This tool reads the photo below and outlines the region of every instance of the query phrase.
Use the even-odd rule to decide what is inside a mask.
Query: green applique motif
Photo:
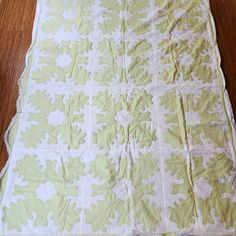
[[[153,159],[151,154],[147,153],[148,154],[140,154],[140,159],[133,163],[128,157],[118,159],[119,161],[118,166],[113,164],[105,156],[98,156],[93,163],[91,171],[98,178],[105,183],[101,185],[93,185],[93,195],[96,196],[101,195],[104,199],[92,205],[91,209],[86,214],[86,221],[91,224],[94,230],[105,230],[107,225],[114,218],[117,213],[118,215],[118,225],[128,225],[132,224],[131,219],[133,216],[135,222],[143,227],[143,230],[148,232],[155,231],[156,225],[160,222],[161,218],[160,216],[161,208],[157,208],[154,203],[146,198],[155,194],[154,188],[154,182],[147,182],[149,177],[159,170],[157,161]]]
[[[89,78],[89,72],[83,67],[87,64],[88,56],[88,51],[92,48],[92,44],[86,39],[81,39],[73,44],[69,41],[63,41],[59,44],[56,44],[53,40],[47,39],[39,43],[40,52],[41,52],[38,58],[38,68],[32,72],[32,80],[40,83],[44,83],[51,80],[61,81],[65,81],[70,79],[77,84],[84,84]]]
[[[162,51],[163,55],[160,60],[161,64],[165,65],[165,68],[161,71],[160,78],[167,83],[173,83],[182,78],[184,81],[197,79],[204,83],[211,82],[216,78],[216,71],[210,68],[211,63],[210,58],[208,52],[211,48],[210,42],[207,41],[203,38],[194,40],[193,42],[188,42],[188,40],[180,40],[177,42],[173,42],[169,39],[163,40],[158,46]]]
[[[158,10],[158,15],[160,19],[157,23],[156,28],[162,33],[171,32],[174,30],[178,30],[179,33],[183,33],[186,31],[190,31],[193,33],[202,33],[208,30],[206,28],[207,26],[206,21],[201,19],[202,15],[202,11],[201,6],[202,1],[200,0],[188,1],[190,0],[156,0],[156,6]]]
[[[62,0],[51,0],[46,3],[48,8],[47,13],[48,20],[42,24],[42,28],[46,33],[50,33],[54,34],[63,29],[65,31],[70,32],[74,28],[80,33],[84,34],[92,31],[92,21],[90,17],[90,8],[94,2],[94,0],[83,0],[79,1],[75,0],[66,1]]]
[[[149,6],[149,0],[143,0],[138,2],[136,1],[129,1],[125,0],[117,1],[113,1],[101,0],[102,6],[106,8],[106,11],[104,11],[104,21],[100,24],[100,28],[104,34],[109,33],[120,31],[118,32],[126,32],[131,29],[138,35],[143,35],[149,31],[150,25],[147,21],[147,16],[148,12],[143,11]]]
[[[94,104],[101,110],[102,114],[97,114],[97,123],[101,124],[101,128],[94,134],[93,142],[97,144],[101,148],[108,149],[114,142],[118,142],[120,144],[128,144],[132,142],[137,142],[141,148],[146,147],[150,147],[152,142],[156,140],[155,131],[150,127],[151,123],[150,112],[146,111],[152,103],[152,96],[146,92],[137,91],[130,96],[126,93],[124,93],[115,98],[107,92],[101,92],[96,96],[94,98]]]
[[[96,74],[95,79],[102,85],[107,85],[112,82],[125,83],[131,81],[137,85],[144,85],[151,82],[151,75],[145,70],[145,66],[147,66],[149,59],[145,52],[151,49],[151,45],[145,40],[141,40],[131,47],[130,48],[129,43],[120,43],[119,45],[115,44],[116,43],[111,40],[106,39],[99,43],[99,47],[103,54],[100,58],[100,63],[104,68],[99,70]]]
[[[211,144],[213,148],[219,147],[223,148],[227,142],[227,133],[225,129],[217,125],[221,123],[220,114],[214,109],[220,104],[219,97],[214,93],[210,91],[206,90],[202,90],[200,94],[198,94],[196,99],[194,94],[190,93],[182,96],[183,98],[179,97],[175,92],[166,92],[160,99],[160,104],[165,107],[167,111],[165,114],[165,122],[168,126],[164,132],[165,142],[169,144],[173,148],[183,148],[183,144],[190,143],[193,145],[204,145],[203,141],[207,140]],[[193,114],[192,119],[191,116],[186,120],[189,114]],[[193,119],[198,119],[194,124]]]
[[[54,220],[60,231],[67,230],[72,230],[73,225],[79,222],[81,209],[77,209],[76,204],[65,198],[70,197],[77,197],[81,190],[77,186],[73,185],[73,180],[79,180],[84,174],[84,166],[80,161],[79,157],[71,158],[62,165],[56,169],[57,161],[47,160],[44,167],[39,164],[39,162],[35,156],[30,156],[26,155],[22,160],[17,161],[14,171],[27,183],[24,185],[16,185],[14,188],[14,196],[23,196],[24,198],[17,201],[17,203],[12,203],[9,208],[4,207],[4,213],[3,220],[7,225],[9,230],[15,230],[20,231],[23,225],[27,224],[28,220],[33,219],[33,215],[35,215],[34,226],[48,226],[48,217]]]
[[[185,195],[185,197],[174,203],[173,207],[169,208],[172,221],[176,222],[179,228],[186,228],[193,224],[198,214],[197,211],[201,213],[202,224],[214,224],[213,214],[221,220],[219,221],[225,224],[225,228],[236,227],[236,222],[233,220],[236,216],[236,203],[231,200],[224,194],[234,194],[232,183],[227,180],[231,172],[233,172],[233,162],[224,155],[226,154],[214,154],[210,161],[208,163],[206,168],[203,163],[203,157],[199,156],[194,156],[189,167],[185,159],[178,155],[172,155],[172,157],[166,161],[167,169],[171,174],[176,176],[178,180],[183,180],[183,183],[172,183],[172,194],[178,194],[180,193]],[[202,181],[205,185],[199,187],[198,181]],[[201,196],[203,191],[207,192],[205,196]],[[227,214],[224,213],[227,208]],[[198,194],[201,194],[199,197]]]
[[[48,95],[44,92],[39,91],[30,96],[29,102],[32,107],[36,109],[35,112],[30,112],[29,114],[28,121],[31,126],[25,130],[27,131],[21,132],[20,138],[26,147],[35,147],[45,138],[48,144],[58,144],[58,138],[61,138],[68,147],[69,148],[78,148],[80,144],[84,143],[85,134],[77,127],[77,123],[83,122],[83,115],[80,110],[84,107],[88,100],[88,97],[87,97],[81,93],[74,94],[65,104],[63,101],[64,95],[56,95],[53,102]]]

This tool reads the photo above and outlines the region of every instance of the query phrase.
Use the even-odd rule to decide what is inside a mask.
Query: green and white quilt
[[[219,51],[216,43],[215,28],[208,0],[38,0],[32,42],[26,58],[26,67],[19,83],[20,93],[17,105],[17,113],[7,131],[5,139],[10,159],[1,173],[0,204],[0,235],[134,235],[236,235],[236,136],[233,115],[226,90],[224,77],[221,69]]]

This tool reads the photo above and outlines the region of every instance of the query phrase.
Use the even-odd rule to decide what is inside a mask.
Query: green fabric
[[[6,134],[6,143],[9,153],[9,162],[1,176],[0,235],[184,235],[236,235],[236,178],[235,125],[230,104],[225,90],[223,73],[220,68],[220,59],[215,37],[215,30],[208,0],[39,0],[37,6],[32,44],[27,57],[27,64],[20,81],[20,94],[17,106],[17,113]]]

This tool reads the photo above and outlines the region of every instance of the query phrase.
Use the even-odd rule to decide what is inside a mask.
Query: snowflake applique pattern
[[[116,44],[112,39],[106,39],[99,43],[99,49],[103,54],[100,58],[100,64],[103,68],[96,73],[95,78],[101,85],[107,85],[114,81],[117,83],[127,83],[130,81],[137,86],[141,85],[145,85],[151,82],[151,76],[144,67],[148,66],[149,59],[146,53],[151,49],[151,45],[145,40],[140,40],[133,45],[130,46],[130,43],[124,42]]]
[[[97,123],[101,126],[98,130],[94,135],[93,142],[98,145],[98,148],[109,149],[112,144],[116,141],[121,144],[126,144],[128,145],[133,142],[137,143],[141,148],[146,147],[150,147],[153,141],[157,140],[156,139],[155,131],[152,130],[151,123],[150,113],[148,109],[152,103],[152,96],[144,91],[136,91],[130,96],[126,93],[121,94],[114,98],[109,92],[101,92],[96,96],[94,98],[94,104],[101,112],[101,114],[97,114]]]
[[[91,50],[92,46],[91,42],[87,39],[81,39],[75,42],[63,41],[58,45],[55,41],[48,39],[39,42],[40,53],[37,59],[37,69],[32,70],[32,80],[39,83],[44,83],[51,80],[60,81],[65,81],[70,78],[76,84],[83,85],[89,78],[89,73],[86,69],[87,62],[88,58],[88,52]]]
[[[91,6],[94,2],[94,0],[79,1],[75,0],[66,1],[64,0],[50,0],[47,4],[47,8],[46,15],[47,19],[42,25],[42,30],[46,33],[54,33],[54,34],[63,30],[67,32],[72,31],[74,27],[79,33],[85,34],[92,31],[93,27],[92,22],[90,16],[90,10]],[[84,14],[77,14],[82,12]]]
[[[105,184],[93,185],[93,195],[96,196],[100,195],[103,196],[103,200],[99,200],[95,203],[92,206],[86,213],[86,222],[92,225],[94,231],[101,230],[105,230],[110,221],[118,214],[117,225],[128,225],[132,224],[131,219],[133,217],[134,222],[141,226],[145,232],[155,231],[157,225],[161,219],[160,213],[162,209],[157,207],[154,203],[147,199],[147,196],[155,195],[154,186],[154,181],[148,181],[148,178],[160,170],[159,169],[157,161],[153,159],[152,155],[149,153],[141,153],[138,161],[132,163],[128,157],[121,157],[118,166],[116,164],[112,164],[108,158],[103,156],[99,156],[93,161],[91,172]],[[102,213],[102,216],[98,218],[96,217]]]
[[[165,142],[173,148],[183,148],[187,141],[188,144],[193,146],[198,145],[204,146],[206,141],[213,147],[211,148],[219,147],[223,148],[227,142],[227,131],[223,126],[217,125],[222,123],[220,115],[216,109],[220,103],[219,98],[216,94],[211,91],[206,90],[202,90],[199,94],[187,93],[182,97],[178,95],[174,92],[167,92],[162,96],[160,98],[160,105],[166,109],[165,116],[165,122],[168,126],[164,129],[164,138]],[[191,119],[187,119],[189,114],[194,114]],[[192,122],[195,117],[197,117],[196,121]],[[185,133],[183,133],[185,128]]]
[[[174,29],[181,33],[187,30],[192,32],[190,34],[197,33],[202,33],[206,31],[206,21],[202,19],[202,14],[203,12],[201,8],[201,1],[198,0],[194,1],[182,0],[184,1],[174,0],[167,0],[163,1],[156,1],[156,6],[159,10],[158,11],[158,15],[161,20],[157,21],[156,28],[162,33],[173,32]]]
[[[26,130],[21,132],[20,139],[26,147],[35,147],[44,139],[46,139],[48,144],[58,144],[58,138],[61,138],[65,144],[69,145],[69,148],[79,147],[79,145],[84,143],[85,134],[76,125],[83,122],[83,115],[80,110],[87,104],[88,99],[89,98],[82,93],[78,93],[74,95],[70,98],[68,102],[64,103],[63,101],[64,95],[56,95],[53,102],[46,93],[41,91],[38,91],[31,95],[29,99],[29,103],[35,110],[34,112],[30,112],[28,116],[28,121],[30,125]]]
[[[103,14],[104,21],[100,24],[100,28],[102,31],[104,33],[123,32],[123,33],[131,29],[138,35],[143,35],[149,31],[150,25],[147,21],[148,13],[148,9],[146,12],[145,10],[150,5],[148,0],[139,1],[141,2],[123,0],[117,1],[111,1],[101,0],[101,4],[106,10]]]
[[[22,226],[27,224],[28,220],[32,219],[35,214],[34,226],[42,226],[46,227],[48,224],[48,217],[50,216],[55,222],[55,223],[59,228],[61,232],[65,230],[68,231],[72,230],[74,224],[80,222],[80,215],[81,209],[77,208],[75,203],[71,203],[71,201],[65,198],[79,196],[81,189],[72,184],[74,180],[79,180],[84,174],[84,164],[81,163],[79,157],[71,158],[60,167],[56,169],[57,161],[46,160],[45,167],[41,166],[36,156],[31,156],[27,155],[21,160],[17,161],[14,171],[21,177],[26,184],[14,186],[14,196],[23,196],[23,198],[3,209],[4,211],[3,220],[7,225],[9,230],[14,230],[21,231]]]
[[[224,224],[226,229],[233,227],[236,227],[236,222],[231,220],[236,218],[236,203],[232,202],[230,198],[225,196],[225,194],[234,194],[233,184],[228,181],[229,176],[234,170],[232,161],[226,157],[224,153],[217,154],[213,154],[206,167],[203,163],[203,156],[193,156],[189,165],[182,156],[173,154],[170,159],[166,160],[166,170],[177,177],[177,179],[182,181],[182,183],[172,183],[172,194],[184,194],[185,197],[176,202],[169,208],[170,214],[170,219],[176,223],[179,228],[186,228],[193,224],[196,219],[201,215],[202,224],[215,224],[212,214],[213,210],[216,217]],[[224,214],[226,208],[228,214]],[[203,194],[205,191],[205,197]]]
[[[203,38],[199,39],[195,39],[192,43],[187,40],[179,40],[176,42],[171,41],[171,39],[166,39],[161,42],[158,46],[161,51],[162,49],[162,55],[160,58],[160,62],[164,67],[160,74],[160,79],[167,83],[174,83],[181,78],[185,81],[190,81],[197,80],[206,83],[212,82],[216,77],[216,71],[211,68],[211,60],[209,56],[209,52],[212,48],[210,42],[209,42]]]

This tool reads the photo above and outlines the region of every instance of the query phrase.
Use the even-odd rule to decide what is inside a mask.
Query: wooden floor
[[[18,89],[17,82],[21,74],[24,67],[24,58],[31,41],[31,34],[35,12],[36,0],[0,0],[0,92],[0,168],[3,166],[7,158],[7,154],[3,139],[3,135],[16,111],[16,100],[18,96]],[[220,48],[222,59],[222,66],[226,79],[227,87],[235,115],[236,113],[236,33],[236,0],[211,0],[212,12],[216,23],[218,42]]]

